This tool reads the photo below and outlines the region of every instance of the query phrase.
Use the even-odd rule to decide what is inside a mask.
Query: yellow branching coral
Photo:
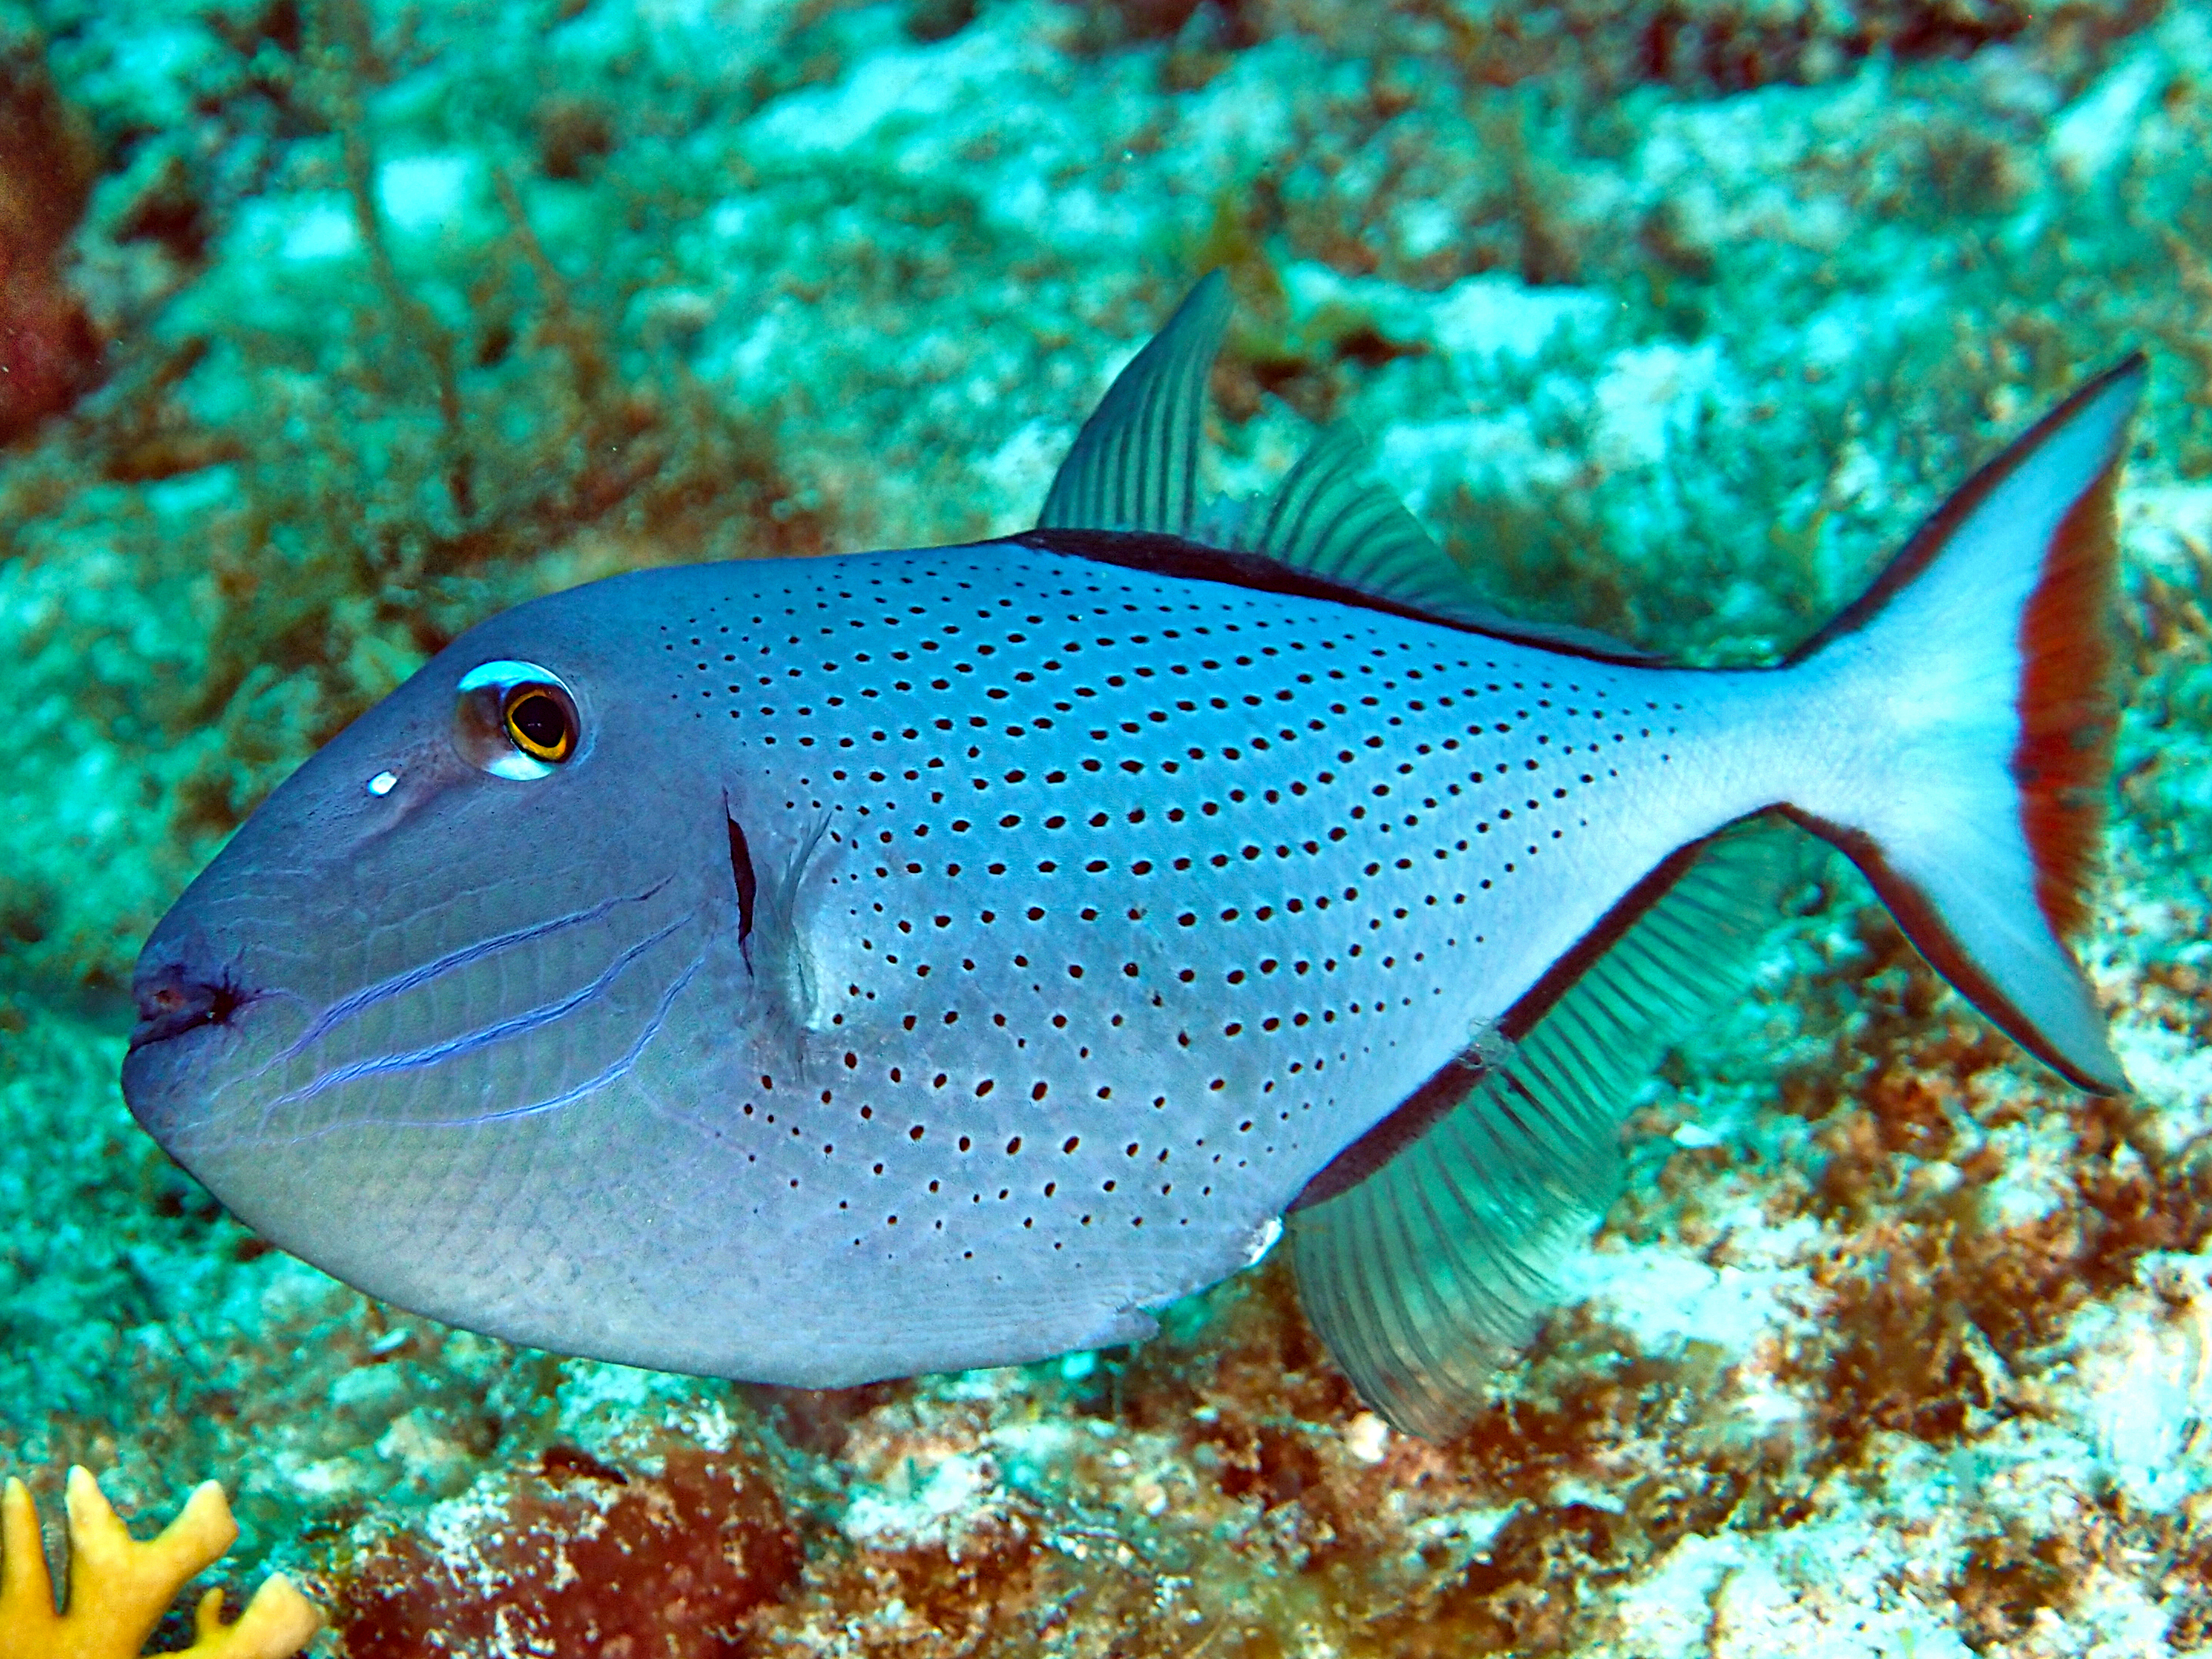
[[[0,1494],[0,1659],[135,1659],[180,1587],[226,1552],[238,1534],[220,1485],[211,1480],[198,1487],[179,1515],[155,1539],[134,1541],[87,1468],[74,1467],[67,1478],[66,1510],[70,1548],[67,1609],[57,1613],[31,1496],[21,1480],[9,1479]],[[178,1659],[283,1659],[298,1652],[320,1626],[319,1613],[287,1579],[274,1575],[259,1587],[238,1621],[226,1626],[221,1619],[222,1592],[210,1589],[198,1604],[195,1641]]]

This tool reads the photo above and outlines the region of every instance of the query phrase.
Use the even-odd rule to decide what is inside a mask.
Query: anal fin
[[[1285,1219],[1305,1313],[1365,1400],[1398,1429],[1437,1439],[1455,1432],[1472,1417],[1498,1360],[1528,1339],[1555,1298],[1558,1267],[1601,1217],[1618,1183],[1617,1132],[1630,1104],[1668,1045],[1723,1000],[1744,988],[1796,859],[1786,829],[1757,819],[1678,852],[1644,881],[1500,1023],[1512,1046],[1502,1054],[1462,1055],[1323,1171]]]

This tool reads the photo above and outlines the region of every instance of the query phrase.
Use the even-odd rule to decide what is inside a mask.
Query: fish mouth
[[[240,982],[228,968],[203,974],[181,963],[169,963],[142,975],[133,991],[139,1018],[129,1039],[128,1052],[131,1054],[204,1027],[229,1025],[265,994]]]

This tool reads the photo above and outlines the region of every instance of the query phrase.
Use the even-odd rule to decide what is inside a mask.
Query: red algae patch
[[[60,275],[60,256],[88,202],[96,160],[86,124],[62,99],[43,62],[44,42],[0,18],[0,444],[22,435],[44,417],[67,406],[89,381],[100,347],[82,305]]]
[[[741,1458],[692,1447],[671,1448],[659,1474],[623,1469],[559,1444],[544,1452],[535,1470],[478,1486],[449,1528],[389,1538],[362,1556],[345,1595],[343,1653],[350,1659],[419,1659],[424,1656],[588,1655],[602,1659],[732,1659],[754,1650],[743,1632],[748,1616],[786,1594],[799,1573],[799,1548],[774,1490]]]

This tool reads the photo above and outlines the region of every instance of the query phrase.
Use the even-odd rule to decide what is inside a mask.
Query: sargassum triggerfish
[[[124,1090],[138,1121],[241,1218],[282,1248],[398,1305],[521,1342],[648,1366],[813,1387],[1020,1361],[1146,1337],[1159,1305],[1245,1267],[1286,1233],[1307,1314],[1364,1395],[1395,1425],[1437,1436],[1464,1421],[1497,1359],[1550,1304],[1558,1267],[1611,1196],[1621,1117],[1670,1041],[1745,980],[1807,830],[1847,853],[1935,968],[2028,1051],[2082,1090],[2126,1087],[2068,938],[2081,927],[2110,762],[2113,489],[2146,368],[2136,356],[2085,386],[1972,478],[1834,622],[1774,667],[1714,672],[1667,665],[1601,636],[1522,623],[1474,601],[1463,574],[1370,471],[1358,434],[1331,427],[1267,497],[1224,507],[1198,493],[1202,397],[1230,304],[1218,273],[1200,283],[1081,428],[1033,532],[975,544],[651,570],[529,603],[467,632],[283,784],[185,894],[144,946]]]

